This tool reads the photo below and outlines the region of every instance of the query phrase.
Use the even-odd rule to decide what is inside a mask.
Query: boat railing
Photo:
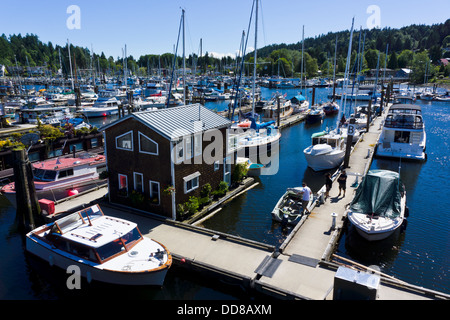
[[[387,117],[389,118],[386,118],[384,123],[385,127],[390,128],[413,129],[423,129],[424,125],[422,121],[404,121],[391,118]]]

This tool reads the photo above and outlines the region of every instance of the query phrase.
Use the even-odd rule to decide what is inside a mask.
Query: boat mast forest
[[[429,26],[425,25],[412,25],[398,29],[388,28],[367,30],[363,29],[354,33],[351,62],[355,61],[357,55],[359,32],[365,35],[365,48],[362,71],[366,72],[376,68],[379,53],[381,61],[387,61],[387,69],[411,68],[414,75],[412,81],[416,83],[422,83],[425,71],[430,79],[450,76],[450,65],[444,66],[439,65],[440,58],[450,58],[450,18],[446,22]],[[308,78],[318,76],[320,70],[323,75],[332,74],[334,61],[328,57],[333,56],[337,37],[336,70],[338,75],[344,73],[347,54],[346,49],[350,34],[348,30],[308,38],[293,44],[274,44],[258,49],[257,73],[262,76],[277,75],[280,65],[285,77],[300,77],[302,62],[302,45],[304,45],[304,69]],[[28,76],[39,67],[54,75],[62,68],[62,73],[66,76],[70,75],[69,64],[69,49],[67,43],[62,46],[51,42],[43,43],[36,34],[1,35],[0,40],[0,65],[6,66],[6,75],[12,76],[21,73]],[[182,57],[174,57],[173,52],[160,55],[148,54],[135,58],[130,55],[125,58],[108,56],[103,51],[99,54],[85,48],[70,44],[71,56],[76,60],[78,71],[95,69],[100,74],[111,76],[123,74],[124,65],[137,76],[147,76],[162,71],[170,72],[174,62],[179,66],[183,64]],[[192,53],[186,56],[186,67],[193,68],[202,73],[211,72],[224,72],[226,67],[234,71],[235,59],[229,56],[221,59],[215,58],[207,52],[202,56]],[[254,53],[248,52],[245,59],[253,64]],[[432,61],[427,71],[425,69],[428,61]],[[386,48],[389,44],[389,51],[386,57]]]

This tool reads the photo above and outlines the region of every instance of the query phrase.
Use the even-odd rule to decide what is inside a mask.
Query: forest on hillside
[[[432,25],[412,25],[397,29],[389,28],[365,30],[354,30],[350,71],[356,71],[357,61],[363,62],[359,69],[365,72],[376,67],[393,69],[408,68],[413,70],[412,81],[418,83],[422,82],[426,71],[429,79],[438,78],[447,78],[450,74],[450,64],[446,67],[439,62],[443,58],[450,58],[450,19],[443,23]],[[25,75],[34,67],[43,66],[53,74],[57,74],[59,69],[66,76],[70,73],[69,64],[69,52],[67,44],[62,46],[40,41],[38,35],[28,34],[8,35],[2,34],[0,38],[0,64],[10,67],[19,66]],[[350,30],[333,32],[312,38],[306,38],[303,43],[303,57],[304,73],[310,78],[320,75],[325,77],[333,75],[336,42],[337,42],[336,59],[336,74],[343,74],[346,64]],[[262,76],[300,77],[302,57],[302,42],[292,44],[274,44],[258,49],[257,73]],[[70,49],[72,62],[79,71],[93,70],[110,75],[123,74],[124,58],[108,56],[103,52],[95,53],[86,48],[71,44]],[[148,54],[138,57],[126,56],[127,69],[139,76],[145,76],[161,69],[171,70],[174,56],[171,52],[160,55]],[[215,58],[207,53],[200,57],[192,52],[186,59],[186,66],[198,72],[214,71],[223,72],[236,70],[236,57]],[[253,53],[247,52],[245,59],[248,73],[252,71]],[[181,67],[181,57],[177,55],[176,65]]]

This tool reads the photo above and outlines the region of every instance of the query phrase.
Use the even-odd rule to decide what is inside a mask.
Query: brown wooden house
[[[109,177],[109,196],[111,202],[136,207],[146,211],[164,216],[176,220],[177,205],[187,202],[191,196],[199,197],[201,188],[206,184],[210,184],[214,191],[222,180],[230,183],[233,159],[233,153],[228,152],[228,132],[231,122],[199,104],[189,105],[152,111],[144,111],[131,114],[102,128],[104,132],[105,152]],[[170,188],[176,190],[171,193],[167,192]]]

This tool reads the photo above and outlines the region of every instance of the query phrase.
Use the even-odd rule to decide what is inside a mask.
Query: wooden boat
[[[285,225],[294,225],[298,223],[304,214],[302,204],[303,188],[299,187],[293,188],[287,188],[286,192],[283,195],[279,200],[272,211],[272,219]],[[311,195],[308,207],[311,203],[313,198]]]
[[[107,183],[106,179],[99,179],[99,173],[106,168],[106,158],[102,155],[95,155],[86,153],[77,157],[55,158],[33,163],[35,188],[38,199],[59,200],[89,189],[98,186],[104,185]],[[16,206],[16,194],[14,181],[2,187],[1,192],[10,201],[13,206]]]
[[[359,234],[368,241],[373,241],[382,240],[388,237],[403,224],[404,220],[407,215],[406,200],[406,193],[398,173],[387,170],[373,170],[368,172],[359,186],[347,212],[348,219],[356,229]]]
[[[51,265],[64,269],[74,265],[80,268],[81,276],[85,277],[88,282],[95,281],[123,285],[154,285],[159,286],[163,285],[166,274],[172,263],[171,253],[161,244],[148,238],[143,237],[135,223],[120,218],[105,216],[98,204],[63,217],[53,222],[34,229],[26,235],[26,251],[46,261]]]

